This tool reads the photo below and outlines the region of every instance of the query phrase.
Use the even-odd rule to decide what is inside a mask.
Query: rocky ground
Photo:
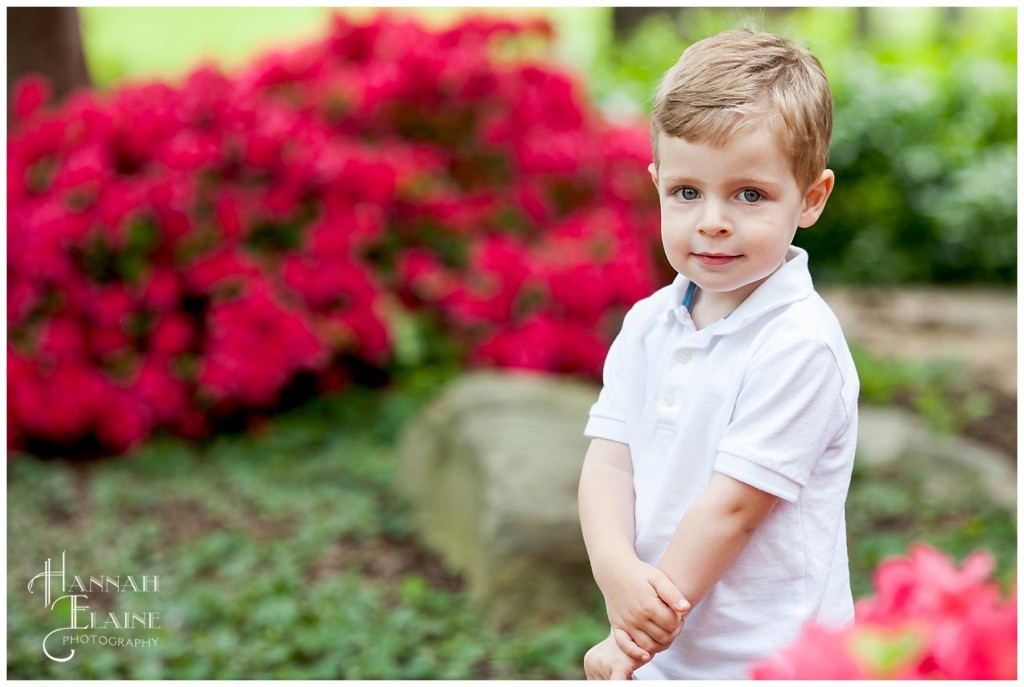
[[[1015,464],[1017,445],[1017,330],[1016,293],[1011,289],[917,288],[879,289],[823,289],[823,296],[837,314],[848,338],[882,357],[955,362],[968,368],[973,380],[971,387],[986,392],[992,399],[992,411],[985,417],[970,423],[963,431],[966,436],[996,448]]]

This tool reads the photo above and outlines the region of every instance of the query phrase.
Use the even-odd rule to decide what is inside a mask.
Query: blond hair
[[[744,127],[763,121],[774,127],[784,151],[789,155],[796,180],[808,188],[827,166],[832,131],[833,97],[819,60],[807,50],[782,37],[769,33],[738,29],[713,35],[689,46],[674,66],[663,77],[656,91],[652,107],[651,134],[655,166],[658,162],[658,137],[660,133],[694,142],[721,146],[732,135]]]

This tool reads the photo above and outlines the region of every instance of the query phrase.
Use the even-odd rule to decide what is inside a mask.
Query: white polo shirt
[[[688,617],[685,628],[673,645],[635,673],[635,678],[744,679],[749,661],[770,655],[796,638],[806,619],[841,625],[853,619],[846,541],[844,508],[856,448],[858,377],[838,320],[813,288],[805,251],[791,246],[784,264],[729,316],[698,331],[681,300],[690,282],[684,276],[635,305],[628,313],[605,361],[603,390],[591,410],[584,434],[629,445],[634,471],[636,552],[641,559],[656,566],[688,506],[705,490],[716,470],[781,498],[729,570]]]

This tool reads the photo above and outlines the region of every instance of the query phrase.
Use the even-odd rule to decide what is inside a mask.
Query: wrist
[[[620,550],[605,552],[601,555],[592,556],[591,561],[592,570],[595,581],[602,592],[606,592],[608,588],[617,584],[624,579],[630,579],[629,571],[640,562],[632,548],[626,547]]]

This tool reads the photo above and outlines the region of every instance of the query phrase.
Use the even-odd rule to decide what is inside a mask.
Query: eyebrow
[[[744,186],[776,188],[783,185],[779,182],[766,179],[761,179],[749,177],[739,177],[737,178],[728,180],[728,185],[737,187]],[[681,176],[675,177],[670,176],[661,178],[661,183],[666,186],[670,186],[689,185],[698,186],[702,185],[702,181],[694,178]]]

